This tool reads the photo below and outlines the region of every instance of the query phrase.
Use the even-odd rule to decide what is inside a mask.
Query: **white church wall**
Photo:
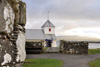
[[[52,47],[57,47],[57,43],[56,40],[53,40],[52,45]]]
[[[44,33],[47,34],[55,34],[55,28],[49,27],[45,27],[44,29]],[[51,28],[51,31],[49,31],[49,28]]]
[[[47,47],[46,42],[45,40],[44,43],[44,48]]]
[[[56,43],[57,43],[57,47],[60,47],[60,40],[57,40]]]

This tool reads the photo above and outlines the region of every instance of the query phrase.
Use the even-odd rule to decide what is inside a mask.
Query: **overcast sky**
[[[24,0],[22,1],[26,2],[27,6],[27,21],[26,28],[29,29],[40,29],[42,25],[46,22],[47,18],[47,12],[50,11],[50,20],[56,27],[56,35],[64,35],[79,36],[96,37],[100,38],[100,0]]]

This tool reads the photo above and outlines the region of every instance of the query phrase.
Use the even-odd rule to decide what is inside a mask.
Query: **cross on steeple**
[[[49,12],[48,10],[47,16],[47,20],[49,20]]]

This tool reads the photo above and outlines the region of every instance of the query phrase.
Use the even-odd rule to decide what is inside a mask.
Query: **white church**
[[[43,25],[41,28],[42,29],[27,29],[26,32],[26,42],[42,42],[44,47],[56,47],[57,46],[56,39],[57,39],[55,35],[55,27],[48,19]]]

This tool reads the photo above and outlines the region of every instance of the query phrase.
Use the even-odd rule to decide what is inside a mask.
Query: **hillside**
[[[57,40],[61,40],[74,41],[97,41],[95,42],[100,41],[100,39],[91,37],[85,37],[73,36],[57,36]]]

